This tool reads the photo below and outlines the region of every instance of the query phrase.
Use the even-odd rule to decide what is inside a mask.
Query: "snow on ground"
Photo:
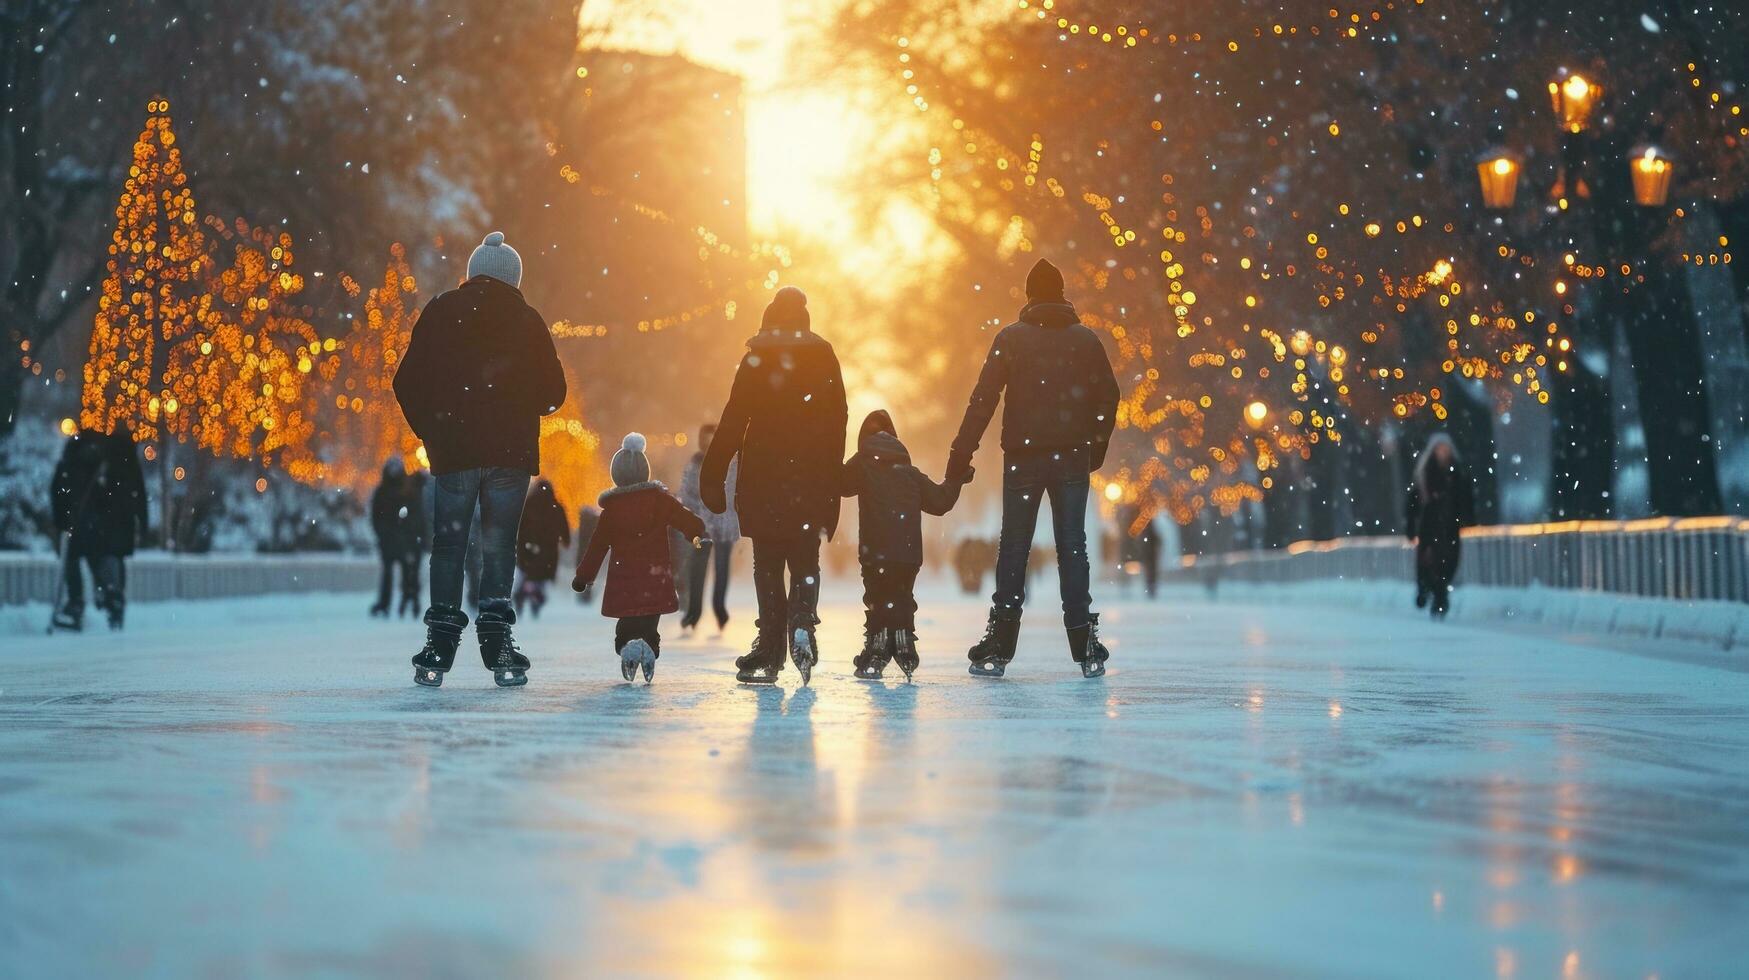
[[[813,974],[1688,976],[1729,974],[1749,957],[1749,674],[1517,633],[1320,606],[1111,601],[1104,620],[1115,658],[1105,680],[1081,680],[1045,607],[1029,616],[1020,657],[1004,682],[967,677],[962,652],[982,630],[982,605],[937,586],[926,597],[919,683],[862,684],[848,675],[859,631],[852,591],[829,593],[822,636],[827,658],[810,689],[736,687],[730,661],[751,636],[745,612],[721,640],[671,638],[653,687],[622,684],[608,649],[611,623],[565,597],[522,633],[536,666],[526,690],[495,690],[469,644],[442,690],[415,689],[406,661],[420,641],[413,623],[367,621],[361,596],[308,596],[135,607],[126,634],[40,637],[17,610],[0,622],[0,976]]]

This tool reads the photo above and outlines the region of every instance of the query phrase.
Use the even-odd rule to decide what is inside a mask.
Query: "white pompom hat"
[[[645,452],[647,441],[641,433],[633,432],[625,436],[621,447],[613,456],[610,463],[610,474],[615,487],[624,487],[649,481],[651,477],[650,465]]]
[[[499,231],[493,231],[485,236],[481,244],[472,252],[468,264],[468,277],[488,276],[518,288],[522,277],[522,261],[518,252],[505,243],[505,235]]]

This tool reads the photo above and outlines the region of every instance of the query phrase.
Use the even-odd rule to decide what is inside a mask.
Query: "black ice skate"
[[[975,676],[1002,677],[1005,673],[1006,666],[1014,657],[1020,623],[1019,610],[993,608],[990,612],[984,637],[968,651],[969,673]]]
[[[912,680],[912,676],[920,664],[920,658],[917,652],[915,631],[910,629],[893,630],[892,659],[903,672],[908,683]]]
[[[866,631],[864,649],[853,661],[855,676],[860,679],[869,680],[881,680],[886,666],[892,658],[892,648],[894,631],[887,629],[870,629]]]
[[[113,595],[103,605],[107,618],[108,628],[112,631],[119,631],[123,629],[125,616],[125,601]]]
[[[735,661],[738,681],[747,684],[774,684],[783,667],[784,652],[782,639],[768,635],[763,629],[756,634],[749,652]]]
[[[412,659],[415,670],[414,680],[419,686],[441,687],[444,674],[451,669],[464,630],[468,623],[468,617],[458,609],[434,606],[426,613],[424,620],[428,627],[425,645]]]
[[[522,654],[513,637],[511,628],[514,622],[514,612],[488,609],[481,612],[475,624],[483,663],[493,672],[495,683],[501,687],[520,687],[527,683],[526,671],[530,668],[530,661]]]
[[[632,639],[620,651],[622,675],[627,682],[633,681],[641,668],[646,683],[650,683],[653,679],[656,657],[655,652],[644,639]]]
[[[1089,622],[1082,626],[1067,628],[1067,634],[1072,659],[1080,665],[1084,677],[1091,678],[1101,676],[1105,673],[1105,663],[1110,657],[1109,651],[1098,638],[1098,614],[1089,614]]]
[[[51,620],[50,632],[59,631],[82,632],[83,607],[64,606],[55,612]]]

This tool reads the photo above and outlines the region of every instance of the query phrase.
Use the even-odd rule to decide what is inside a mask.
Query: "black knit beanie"
[[[784,329],[806,331],[810,329],[810,318],[806,304],[808,299],[802,290],[794,286],[785,286],[778,290],[764,312],[761,325],[763,330]]]
[[[1028,274],[1025,285],[1027,298],[1034,301],[1047,302],[1062,302],[1064,298],[1064,280],[1059,270],[1047,260],[1040,259],[1032,268]]]

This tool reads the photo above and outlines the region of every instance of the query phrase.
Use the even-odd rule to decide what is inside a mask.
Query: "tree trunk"
[[[1580,357],[1571,358],[1567,373],[1555,373],[1556,384],[1552,386],[1555,432],[1552,449],[1550,513],[1560,519],[1603,519],[1612,516],[1612,492],[1615,472],[1615,438],[1612,409],[1607,382],[1587,369]]]

